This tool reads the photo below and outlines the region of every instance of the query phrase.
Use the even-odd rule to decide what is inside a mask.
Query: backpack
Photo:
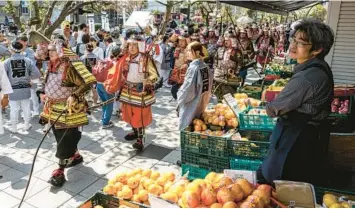
[[[96,78],[98,82],[104,82],[106,80],[109,69],[113,67],[113,62],[108,60],[99,60],[93,68],[92,66],[92,73]]]

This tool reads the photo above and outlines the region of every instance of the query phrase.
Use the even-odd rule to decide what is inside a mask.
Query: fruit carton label
[[[181,208],[178,205],[171,203],[165,200],[150,194],[148,194],[150,206],[152,208]]]
[[[225,176],[231,178],[234,182],[237,179],[242,178],[247,180],[255,186],[257,183],[256,177],[256,173],[255,171],[239,170],[231,170],[227,169],[223,171]]]

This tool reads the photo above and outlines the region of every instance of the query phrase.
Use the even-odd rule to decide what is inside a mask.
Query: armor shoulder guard
[[[80,77],[84,80],[85,84],[90,85],[96,83],[96,79],[89,71],[83,63],[84,62],[77,60],[79,61],[70,61],[70,65],[73,67]]]

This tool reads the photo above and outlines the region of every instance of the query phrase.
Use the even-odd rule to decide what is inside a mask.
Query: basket
[[[229,167],[229,158],[226,159],[222,158],[218,158],[211,156],[207,156],[181,150],[181,160],[183,164],[187,164],[208,170],[216,172],[223,172],[224,169],[228,169]],[[228,150],[226,149],[225,151],[228,156]]]
[[[244,93],[248,95],[248,97],[261,100],[262,91],[262,87],[254,86],[247,86],[249,85],[245,86],[241,89],[239,91],[240,93]]]
[[[242,111],[239,115],[240,125],[240,129],[243,130],[257,130],[268,131],[272,131],[274,127],[276,124],[276,118],[272,118],[266,115],[253,115],[247,114],[251,109],[255,109],[256,108],[249,108],[243,112]],[[256,109],[261,109],[262,108],[258,108]]]
[[[341,196],[353,196],[351,197],[355,198],[355,192],[340,190],[331,189],[322,187],[319,187],[315,186],[316,199],[318,204],[322,204],[323,200],[323,196],[327,193],[331,193],[335,195],[340,197]]]
[[[191,128],[191,126],[180,132],[181,145],[181,149],[188,152],[210,156],[228,159],[228,145],[227,140],[231,139],[232,134],[226,134],[226,136],[213,136],[205,135],[200,133],[190,132]]]
[[[260,166],[262,163],[262,161],[260,160],[256,160],[238,159],[230,159],[230,169],[235,170],[244,170],[253,171],[257,171]]]
[[[183,163],[181,166],[182,174],[182,176],[189,172],[188,177],[189,180],[200,179],[204,179],[210,171],[206,169],[200,168],[197,166],[195,166]]]

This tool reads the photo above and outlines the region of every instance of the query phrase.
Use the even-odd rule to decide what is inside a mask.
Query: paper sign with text
[[[179,206],[175,204],[169,202],[153,195],[149,194],[148,193],[149,198],[148,198],[151,208],[179,208]]]
[[[224,176],[231,178],[234,181],[239,178],[243,178],[247,180],[255,186],[257,184],[256,173],[255,171],[239,170],[231,170],[228,169],[224,170]]]

